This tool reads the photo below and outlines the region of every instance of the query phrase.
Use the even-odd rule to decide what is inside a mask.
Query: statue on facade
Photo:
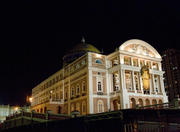
[[[150,84],[150,78],[149,69],[147,65],[144,65],[141,69],[141,75],[143,83],[143,88],[146,92],[148,90],[149,92]]]

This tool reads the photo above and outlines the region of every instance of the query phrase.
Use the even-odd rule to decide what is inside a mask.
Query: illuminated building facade
[[[33,100],[31,105],[33,110],[37,112],[44,113],[48,110],[52,111],[54,113],[58,113],[69,114],[73,111],[79,111],[81,115],[89,114],[94,113],[99,113],[107,111],[139,107],[143,106],[156,104],[163,103],[167,102],[167,97],[164,88],[163,77],[163,73],[161,66],[161,57],[157,51],[150,45],[142,40],[133,39],[127,41],[120,46],[116,51],[108,55],[104,55],[100,53],[98,49],[89,44],[86,44],[84,40],[68,53],[64,56],[63,60],[64,64],[63,68],[48,78],[32,89],[32,96]]]

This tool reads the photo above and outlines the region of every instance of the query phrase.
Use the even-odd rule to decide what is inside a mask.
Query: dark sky
[[[7,1],[1,5],[1,15],[0,19],[1,23],[0,33],[1,31],[0,48],[0,104],[12,104],[10,105],[24,104],[26,96],[31,93],[31,89],[43,80],[61,68],[63,54],[81,41],[81,36],[85,36],[87,42],[92,44],[100,50],[103,49],[105,54],[111,53],[125,41],[134,38],[141,39],[149,43],[161,53],[164,50],[168,48],[175,48],[179,49],[180,27],[180,9],[178,0],[124,0],[124,3],[117,0],[104,1],[102,0],[84,0],[80,1],[76,0],[61,0],[55,1],[37,0],[31,1],[33,0],[14,1]]]

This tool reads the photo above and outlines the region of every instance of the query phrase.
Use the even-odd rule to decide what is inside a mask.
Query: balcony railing
[[[50,99],[49,102],[51,104],[63,104],[64,103],[63,99]]]

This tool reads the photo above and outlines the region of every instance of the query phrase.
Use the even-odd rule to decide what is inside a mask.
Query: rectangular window
[[[144,60],[140,60],[140,67],[143,67],[145,65],[145,61]]]
[[[80,93],[80,87],[81,86],[77,85],[76,90],[76,95],[79,95]]]
[[[126,87],[128,90],[132,90],[132,75],[130,71],[126,71],[125,74],[126,83]]]
[[[124,64],[127,65],[131,65],[131,57],[129,57],[125,56],[124,59]]]
[[[102,91],[102,89],[101,82],[98,82],[98,91]]]
[[[151,63],[152,62],[148,61],[147,60],[146,64],[151,70]]]
[[[158,64],[153,62],[152,67],[152,69],[158,70]]]
[[[138,59],[135,59],[134,57],[133,62],[133,66],[137,66],[138,68]]]

